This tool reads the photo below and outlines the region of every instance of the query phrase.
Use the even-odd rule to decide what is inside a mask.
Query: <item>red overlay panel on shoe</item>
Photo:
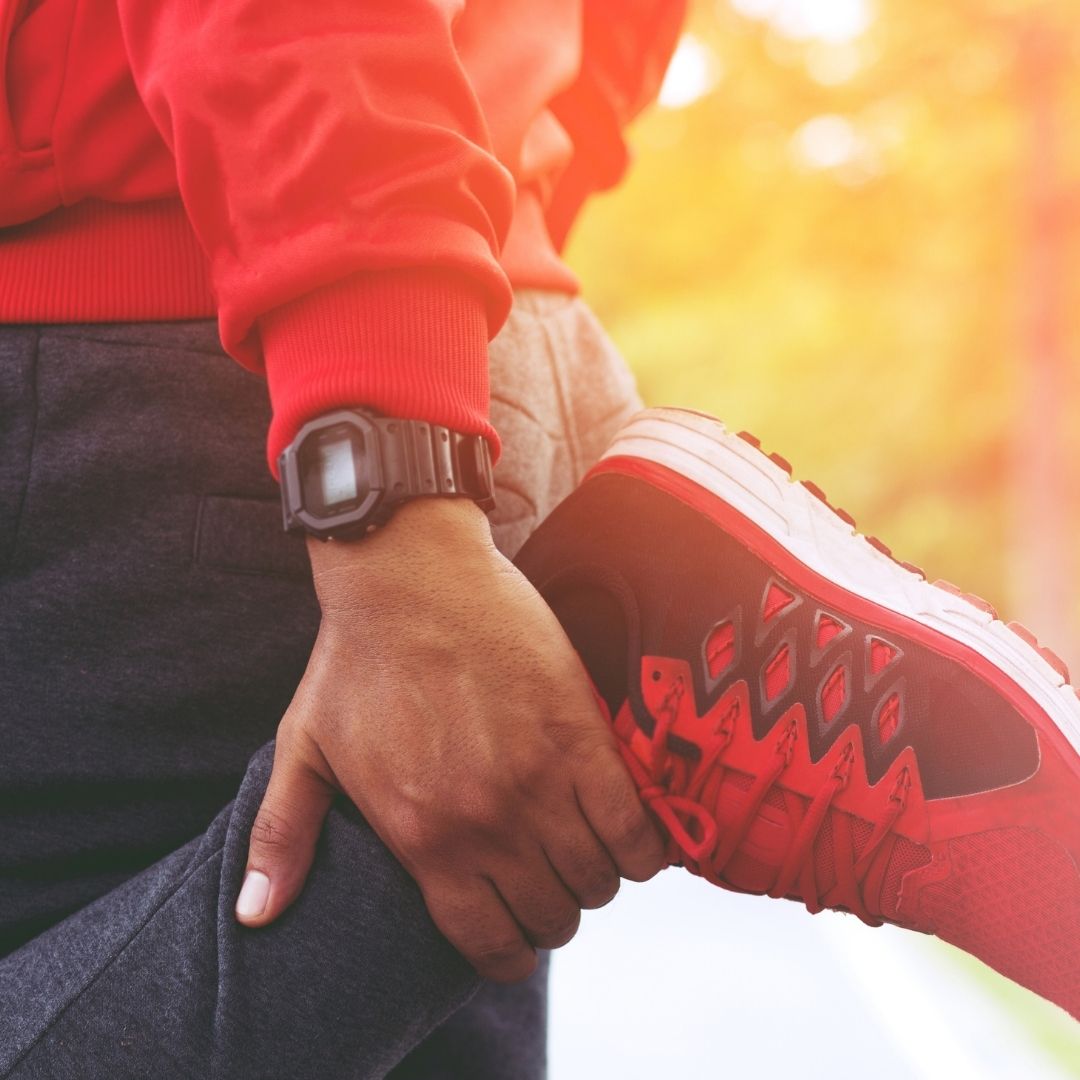
[[[767,589],[762,608],[762,620],[767,623],[780,614],[795,602],[794,596],[775,582],[771,582]]]
[[[846,628],[842,623],[827,614],[821,613],[818,617],[816,626],[815,645],[817,649],[822,649],[831,641],[842,633]]]
[[[879,713],[877,722],[879,739],[883,745],[889,741],[899,728],[901,717],[901,708],[900,697],[896,694],[892,694],[885,702]]]
[[[899,655],[899,651],[887,642],[879,638],[871,637],[869,643],[870,667],[871,674],[878,674],[891,664]]]
[[[710,678],[717,679],[728,669],[734,660],[735,650],[735,628],[730,620],[719,624],[712,630],[706,642],[705,651],[707,666]]]
[[[826,724],[830,724],[840,712],[845,702],[847,694],[846,672],[844,666],[838,666],[829,676],[822,688],[821,695],[822,718]]]
[[[766,667],[764,678],[764,693],[766,700],[770,702],[775,700],[790,686],[792,673],[791,667],[789,646],[785,643],[778,650]]]

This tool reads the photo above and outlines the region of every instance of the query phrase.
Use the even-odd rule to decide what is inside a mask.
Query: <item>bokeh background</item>
[[[1080,544],[1073,541],[1080,513],[1080,5],[1067,0],[699,0],[665,81],[661,101],[631,131],[636,163],[619,189],[593,200],[572,238],[569,255],[589,299],[633,367],[646,402],[691,405],[753,432],[902,557],[993,602],[1005,618],[1026,622],[1076,669],[1080,666]],[[1080,1025],[938,942],[886,928],[872,932],[837,914],[811,918],[794,905],[725,894],[672,870],[644,887],[626,887],[610,908],[589,915],[578,938],[555,957],[552,1080],[720,1077],[1080,1077]]]

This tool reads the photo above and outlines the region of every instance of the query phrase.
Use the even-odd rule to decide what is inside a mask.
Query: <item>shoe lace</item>
[[[764,801],[791,763],[798,737],[796,720],[789,719],[776,734],[770,761],[743,793],[738,811],[721,836],[718,807],[725,767],[722,758],[731,741],[740,706],[736,699],[719,715],[696,766],[672,751],[669,738],[686,690],[684,677],[676,676],[653,716],[650,763],[648,767],[620,740],[621,753],[638,786],[641,797],[664,826],[674,847],[668,857],[716,884],[720,884],[725,867],[745,841]],[[802,900],[810,912],[817,913],[825,907],[844,907],[872,926],[882,922],[864,900],[871,881],[878,881],[888,859],[888,838],[906,803],[911,781],[908,767],[902,768],[871,833],[857,853],[849,829],[834,849],[835,883],[822,895],[816,877],[814,847],[835,797],[848,783],[856,753],[854,743],[847,742],[818,792],[806,804],[802,797],[780,788],[793,835],[768,895],[775,898],[794,896]]]

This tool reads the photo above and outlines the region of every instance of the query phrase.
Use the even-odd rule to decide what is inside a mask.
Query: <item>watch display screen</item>
[[[370,482],[365,471],[365,441],[363,433],[348,424],[337,424],[313,434],[306,439],[299,453],[299,462],[304,508],[317,517],[327,517],[352,511],[361,504],[370,493]]]
[[[318,473],[321,486],[321,501],[328,509],[356,499],[358,488],[351,441],[345,437],[332,441],[327,441],[318,446]]]

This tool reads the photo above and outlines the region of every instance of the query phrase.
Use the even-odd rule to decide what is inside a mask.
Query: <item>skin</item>
[[[261,915],[237,918],[253,928],[271,923],[297,898],[308,872],[325,815],[337,790],[352,800],[421,888],[433,921],[483,976],[498,981],[519,981],[536,969],[536,947],[556,948],[574,937],[583,908],[600,908],[616,895],[621,877],[644,882],[664,866],[663,841],[639,799],[593,696],[582,664],[553,614],[526,578],[495,548],[486,515],[468,499],[422,498],[402,506],[385,528],[361,540],[308,543],[323,618],[303,680],[279,726],[272,776],[252,832],[247,866],[270,877],[269,896]]]

